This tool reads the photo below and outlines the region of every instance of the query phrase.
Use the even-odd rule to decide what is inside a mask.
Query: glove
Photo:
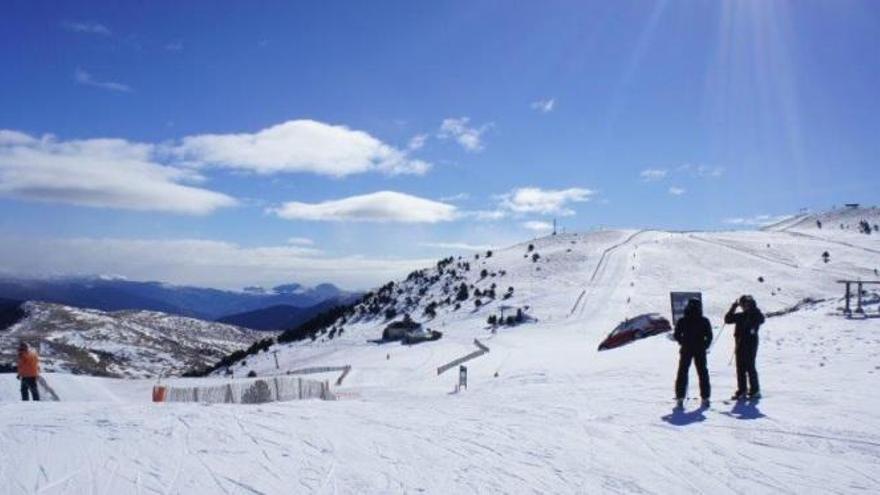
[[[21,376],[17,374],[16,377],[17,380],[20,380],[21,378]]]

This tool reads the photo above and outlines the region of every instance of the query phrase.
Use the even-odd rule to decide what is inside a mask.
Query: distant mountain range
[[[287,305],[279,305],[252,311],[235,314],[218,319],[218,322],[261,331],[286,330],[295,328],[320,313],[333,307],[353,302],[353,297],[333,298],[309,307],[303,308]]]
[[[15,324],[25,316],[25,312],[21,306],[22,305],[21,301],[17,301],[5,299],[0,299],[0,332]]]
[[[15,301],[41,301],[82,308],[98,309],[104,311],[139,310],[153,311],[213,321],[230,317],[247,324],[250,317],[245,315],[256,312],[254,317],[257,325],[274,329],[288,328],[280,325],[287,320],[296,321],[300,314],[315,314],[311,307],[325,303],[331,304],[336,300],[345,301],[357,297],[356,293],[343,291],[331,284],[321,284],[315,287],[306,287],[299,284],[286,284],[270,289],[251,287],[239,292],[226,290],[172,285],[159,282],[145,282],[103,277],[78,277],[72,278],[30,279],[12,278],[0,279],[0,298]],[[275,308],[265,313],[259,312],[268,308]],[[256,328],[245,324],[249,328]]]

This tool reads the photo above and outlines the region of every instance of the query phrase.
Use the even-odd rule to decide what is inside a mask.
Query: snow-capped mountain
[[[266,335],[229,325],[149,311],[128,311],[106,312],[40,302],[26,302],[23,306],[26,316],[7,330],[0,333],[0,362],[13,363],[18,342],[23,340],[39,347],[43,370],[50,371],[116,377],[154,377],[180,374],[187,370],[212,364],[224,355],[249,346]]]

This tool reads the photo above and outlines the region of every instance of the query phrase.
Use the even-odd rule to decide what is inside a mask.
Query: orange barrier
[[[162,386],[154,386],[152,390],[152,398],[153,402],[165,402],[166,394],[166,387]]]

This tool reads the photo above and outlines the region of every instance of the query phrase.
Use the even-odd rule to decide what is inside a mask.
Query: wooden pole
[[[860,314],[863,313],[862,304],[862,283],[858,281],[857,286],[857,307],[856,312]]]
[[[847,281],[845,282],[846,290],[845,295],[846,299],[845,308],[845,314],[849,315],[851,314],[850,305],[850,283],[851,282]]]

